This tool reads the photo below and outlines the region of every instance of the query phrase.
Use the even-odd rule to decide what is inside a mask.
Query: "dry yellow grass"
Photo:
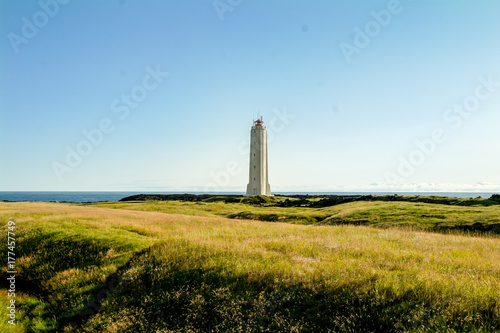
[[[356,288],[356,295],[366,294],[383,304],[385,299],[417,299],[427,306],[433,304],[449,315],[448,320],[459,318],[463,321],[469,316],[478,316],[485,311],[497,321],[500,317],[500,243],[498,237],[473,237],[465,235],[447,235],[405,230],[347,226],[310,226],[174,214],[81,206],[68,204],[23,202],[19,203],[0,203],[0,215],[4,221],[12,219],[17,222],[20,237],[23,231],[38,230],[47,233],[56,232],[68,239],[92,239],[108,246],[102,255],[104,266],[89,271],[81,268],[69,267],[51,276],[47,283],[57,292],[53,296],[64,299],[63,288],[76,288],[75,278],[98,285],[122,263],[131,258],[135,252],[154,246],[159,247],[160,262],[175,262],[177,269],[219,270],[222,277],[244,276],[248,283],[263,283],[278,289],[299,284],[309,290],[337,290],[341,288]],[[151,274],[150,278],[161,280],[166,268],[151,272],[144,271],[140,265],[130,268],[129,275]],[[28,270],[32,259],[27,256],[19,259]],[[80,283],[81,290],[88,290]],[[472,317],[471,322],[479,322]]]

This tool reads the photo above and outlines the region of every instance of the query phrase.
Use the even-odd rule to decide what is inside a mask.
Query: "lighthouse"
[[[268,180],[268,164],[267,141],[267,131],[265,125],[264,127],[262,118],[255,120],[251,129],[250,150],[249,181],[247,188],[246,195],[252,196],[261,195],[271,195],[270,186]]]

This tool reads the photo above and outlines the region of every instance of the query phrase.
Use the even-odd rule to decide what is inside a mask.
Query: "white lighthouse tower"
[[[251,129],[250,152],[250,158],[249,181],[247,188],[246,195],[252,196],[261,195],[271,195],[270,186],[268,180],[268,164],[267,141],[267,131],[265,126],[263,126],[263,122],[262,118],[255,121]]]

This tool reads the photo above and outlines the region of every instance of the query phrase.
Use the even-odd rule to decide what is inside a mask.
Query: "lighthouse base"
[[[250,183],[247,186],[246,196],[260,196],[258,195],[267,196],[272,196],[270,186],[268,183],[264,192],[262,189],[256,188],[252,188]]]

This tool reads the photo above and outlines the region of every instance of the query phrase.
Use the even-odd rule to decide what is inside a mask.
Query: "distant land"
[[[233,192],[229,191],[225,192],[210,192],[206,193],[183,191],[0,191],[0,201],[34,201],[57,202],[73,202],[77,203],[88,202],[111,201],[117,201],[123,198],[143,193],[152,194],[182,194],[186,193],[200,195],[200,194],[219,195],[244,195],[244,191],[238,192]],[[301,192],[288,192],[276,192],[275,195],[284,195],[288,196],[301,195],[337,195],[341,196],[358,195],[375,195],[379,196],[388,195],[414,196],[418,195],[423,196],[438,196],[464,198],[478,198],[476,197],[488,198],[495,194],[494,192],[396,192]]]

